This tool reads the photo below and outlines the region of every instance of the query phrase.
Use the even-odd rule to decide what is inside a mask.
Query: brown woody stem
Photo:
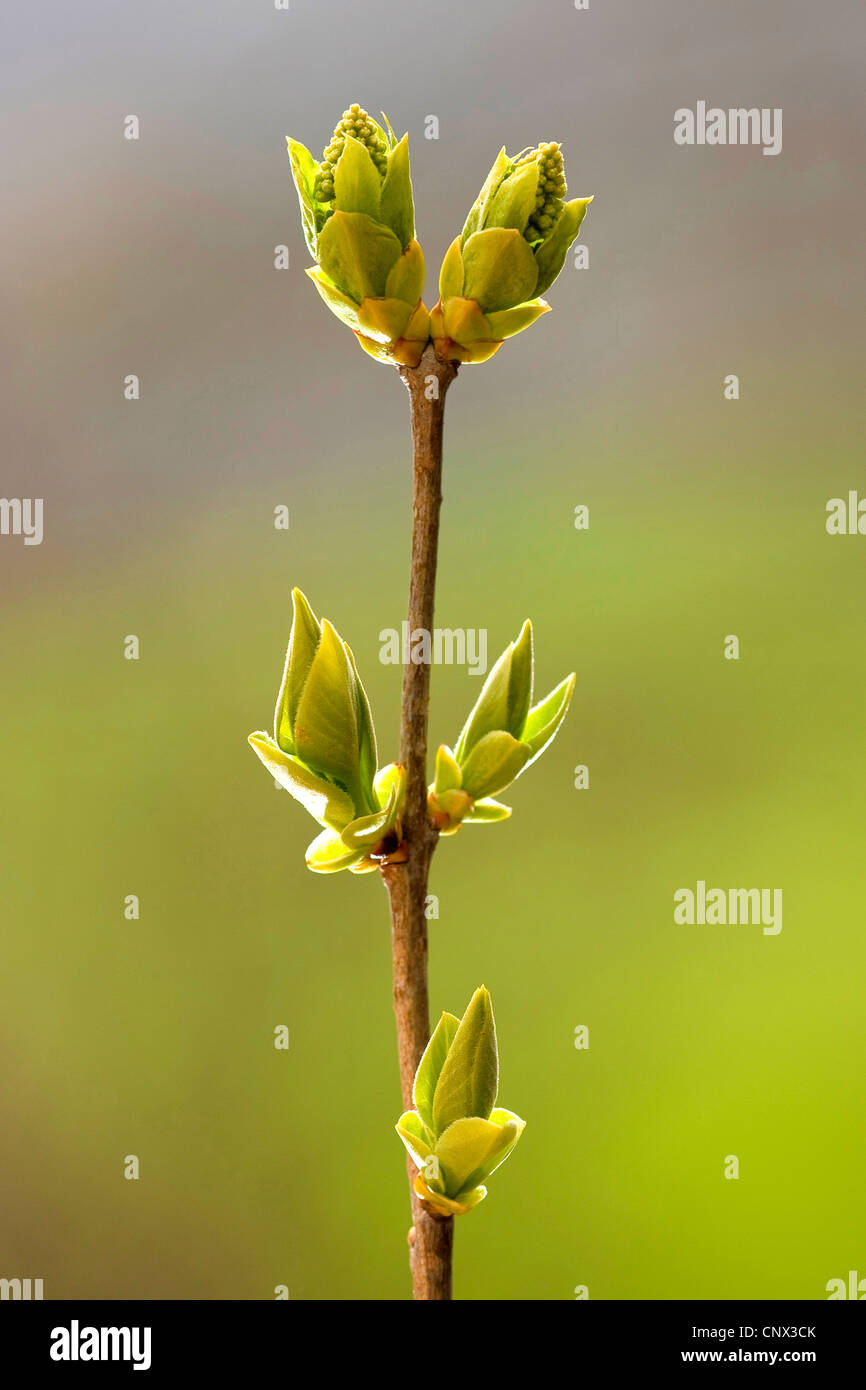
[[[403,1106],[411,1109],[414,1075],[430,1035],[427,972],[427,932],[426,903],[430,862],[438,837],[427,813],[427,736],[430,678],[430,663],[410,661],[405,665],[402,692],[400,758],[407,771],[406,803],[403,818],[403,840],[409,853],[406,862],[386,864],[381,871],[389,894],[392,930],[393,988]],[[408,618],[410,642],[419,629],[432,635],[441,501],[442,446],[445,395],[458,370],[457,364],[439,360],[429,344],[416,368],[399,369],[409,391],[413,457],[413,521]],[[409,1239],[413,1292],[415,1300],[450,1300],[454,1218],[437,1217],[426,1208],[411,1186],[417,1169],[408,1160],[413,1223]]]

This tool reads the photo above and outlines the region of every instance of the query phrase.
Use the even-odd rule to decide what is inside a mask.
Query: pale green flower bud
[[[287,138],[291,169],[299,199],[306,242],[317,264],[307,272],[331,310],[354,331],[361,346],[376,359],[394,364],[416,366],[429,338],[429,315],[421,300],[424,281],[424,257],[415,235],[407,135],[398,142],[388,122],[385,130],[356,104],[344,113],[319,163],[300,142]]]
[[[560,145],[548,143],[510,158],[502,149],[466,221],[463,231],[446,253],[440,274],[440,300],[431,312],[431,336],[441,357],[463,362],[482,362],[492,356],[507,338],[521,332],[551,307],[540,297],[554,281],[578,232],[591,197],[565,202],[566,185]]]

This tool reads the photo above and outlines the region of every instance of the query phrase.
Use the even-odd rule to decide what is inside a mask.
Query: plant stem
[[[392,930],[393,986],[403,1107],[411,1109],[414,1075],[430,1035],[427,972],[427,931],[426,902],[430,862],[438,836],[427,813],[427,733],[430,680],[430,664],[410,661],[405,664],[402,691],[400,756],[408,777],[402,836],[408,850],[407,862],[384,865],[381,872],[389,894]],[[456,364],[439,360],[429,344],[416,368],[399,369],[409,391],[413,457],[413,521],[408,618],[410,639],[419,628],[432,636],[441,498],[442,446],[445,395],[458,370]],[[442,1218],[429,1212],[411,1187],[416,1170],[410,1159],[408,1165],[414,1225],[409,1237],[413,1292],[415,1300],[450,1300],[453,1218]]]

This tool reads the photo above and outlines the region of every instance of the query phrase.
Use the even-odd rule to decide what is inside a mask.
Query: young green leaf
[[[488,733],[504,731],[519,739],[531,703],[533,684],[533,642],[532,623],[526,620],[516,641],[509,644],[493,666],[459,737],[454,756],[461,767],[477,743]]]
[[[466,297],[477,301],[486,313],[507,309],[535,297],[538,272],[536,262],[530,247],[520,232],[513,229],[494,227],[476,233],[462,246],[465,272],[464,293]]]
[[[461,236],[461,245],[465,245],[466,241],[483,225],[488,207],[504,179],[513,169],[513,164],[503,147],[498,154],[477,198],[468,215]]]
[[[488,675],[477,700],[467,719],[456,745],[454,755],[458,764],[462,765],[476,744],[489,733],[501,730],[509,731],[508,718],[510,699],[509,690],[512,672],[513,646],[511,642],[495,663]]]
[[[350,848],[373,847],[393,828],[395,822],[398,790],[396,786],[392,786],[388,802],[384,808],[372,814],[355,819],[342,830],[341,834],[344,845]]]
[[[322,633],[295,715],[294,736],[297,753],[304,762],[340,782],[351,794],[355,793],[359,770],[359,733],[355,674],[343,643],[329,621],[323,620]]]
[[[485,220],[485,226],[514,229],[522,233],[535,207],[539,175],[537,163],[529,162],[502,183],[492,199]]]
[[[389,272],[404,250],[389,228],[363,214],[338,212],[328,220],[318,240],[319,262],[327,276],[358,304],[368,296],[383,296]]]
[[[460,237],[454,239],[446,254],[440,269],[439,284],[440,296],[442,300],[463,295],[464,271]]]
[[[354,331],[360,328],[359,306],[333,284],[319,266],[307,269],[306,273],[314,283],[321,297],[338,319]]]
[[[318,204],[315,195],[315,185],[320,166],[308,149],[299,142],[287,136],[287,147],[293,179],[299,199],[303,229],[306,243],[311,255],[316,257],[317,221]]]
[[[495,800],[489,798],[475,801],[470,812],[465,817],[466,823],[493,823],[501,821],[510,817],[512,813],[512,808]]]
[[[462,775],[458,764],[450,749],[445,745],[440,745],[436,752],[435,763],[434,792],[437,794],[460,789],[462,785]]]
[[[481,1184],[504,1161],[519,1139],[524,1124],[516,1118],[501,1124],[475,1117],[455,1120],[438,1138],[435,1148],[445,1195],[457,1198],[463,1190]]]
[[[531,621],[527,619],[523,625],[521,631],[513,645],[511,669],[508,691],[508,722],[502,726],[516,738],[522,738],[522,732],[532,701],[534,674],[533,630]]]
[[[316,618],[304,594],[297,587],[292,592],[293,617],[284,669],[275,711],[275,738],[279,746],[288,753],[296,752],[293,731],[295,715],[321,636],[321,625]]]
[[[560,273],[570,246],[578,234],[582,221],[592,197],[573,200],[566,204],[548,239],[537,249],[536,256],[538,269],[537,294],[543,295]]]
[[[334,179],[336,202],[342,212],[363,214],[372,219],[378,219],[380,206],[381,178],[365,146],[350,136],[346,139],[335,169]]]
[[[385,297],[415,305],[421,297],[424,288],[425,266],[423,252],[418,242],[413,240],[406,247],[389,272],[384,291]]]
[[[372,812],[379,808],[373,793],[373,784],[377,768],[378,756],[374,726],[368,698],[364,687],[359,675],[354,655],[347,643],[341,639],[347,660],[354,678],[355,711],[358,733],[358,762],[360,787],[364,802]]]
[[[463,788],[473,798],[486,798],[494,796],[505,789],[519,776],[530,756],[530,749],[506,732],[491,732],[483,737],[475,746],[462,767]]]
[[[459,1028],[459,1020],[453,1015],[444,1011],[429,1041],[417,1069],[413,1087],[413,1101],[420,1117],[429,1130],[433,1128],[433,1099],[438,1081],[449,1049]]]
[[[409,1154],[418,1167],[422,1168],[432,1154],[431,1137],[419,1115],[414,1111],[407,1111],[400,1118],[395,1127]]]
[[[311,842],[306,851],[305,860],[307,867],[314,872],[325,873],[338,872],[349,868],[358,863],[364,852],[361,848],[347,848],[340,834],[327,828]]]
[[[576,677],[574,672],[567,677],[542,701],[529,714],[520,740],[529,747],[530,757],[526,766],[535,761],[553,739],[566,715],[576,683]]]
[[[381,193],[381,205],[380,218],[395,234],[402,247],[406,247],[413,239],[415,234],[413,199],[409,165],[408,135],[404,135],[402,139],[392,148],[388,157],[388,167]]]
[[[495,1104],[498,1088],[499,1065],[494,1017],[488,991],[482,986],[474,994],[455,1034],[439,1075],[433,1098],[432,1111],[433,1129],[438,1136],[457,1119],[469,1117],[488,1118]]]
[[[408,304],[404,300],[385,297],[373,298],[367,297],[361,304],[358,311],[358,324],[361,335],[365,341],[378,344],[384,352],[393,341],[399,338],[406,324]]]
[[[282,751],[266,732],[258,732],[250,735],[248,741],[268,771],[320,824],[339,832],[354,816],[354,803],[344,790],[326,779],[315,774],[301,762]]]
[[[392,789],[396,788],[396,807],[398,814],[402,811],[404,803],[407,778],[405,767],[401,764],[391,763],[386,765],[376,773],[373,783],[374,794],[380,807],[384,808],[390,800]]]
[[[551,306],[542,299],[536,298],[512,308],[489,314],[487,319],[493,338],[504,340],[515,335],[531,325],[541,316],[550,311]]]

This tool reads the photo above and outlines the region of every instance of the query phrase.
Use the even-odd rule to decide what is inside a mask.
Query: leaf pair
[[[307,848],[306,865],[315,872],[368,871],[406,856],[401,840],[406,784],[404,767],[393,762],[378,770],[376,740],[368,698],[360,679],[352,651],[326,619],[319,620],[298,588],[292,590],[293,621],[274,719],[274,736],[258,730],[248,740],[267,770],[319,823],[323,831]],[[534,661],[532,624],[527,620],[515,642],[510,643],[491,671],[453,751],[443,744],[437,750],[434,781],[428,792],[429,818],[442,835],[454,834],[463,823],[492,823],[509,817],[512,809],[493,799],[535,761],[553,739],[567,712],[576,679],[573,673],[533,707]]]
[[[577,679],[573,672],[533,707],[534,653],[532,623],[527,619],[516,641],[510,643],[491,671],[453,751],[444,744],[437,750],[434,782],[429,791],[428,802],[431,818],[442,834],[454,834],[465,820],[470,823],[500,821],[511,814],[511,809],[494,799],[537,759],[553,739],[565,717]]]

